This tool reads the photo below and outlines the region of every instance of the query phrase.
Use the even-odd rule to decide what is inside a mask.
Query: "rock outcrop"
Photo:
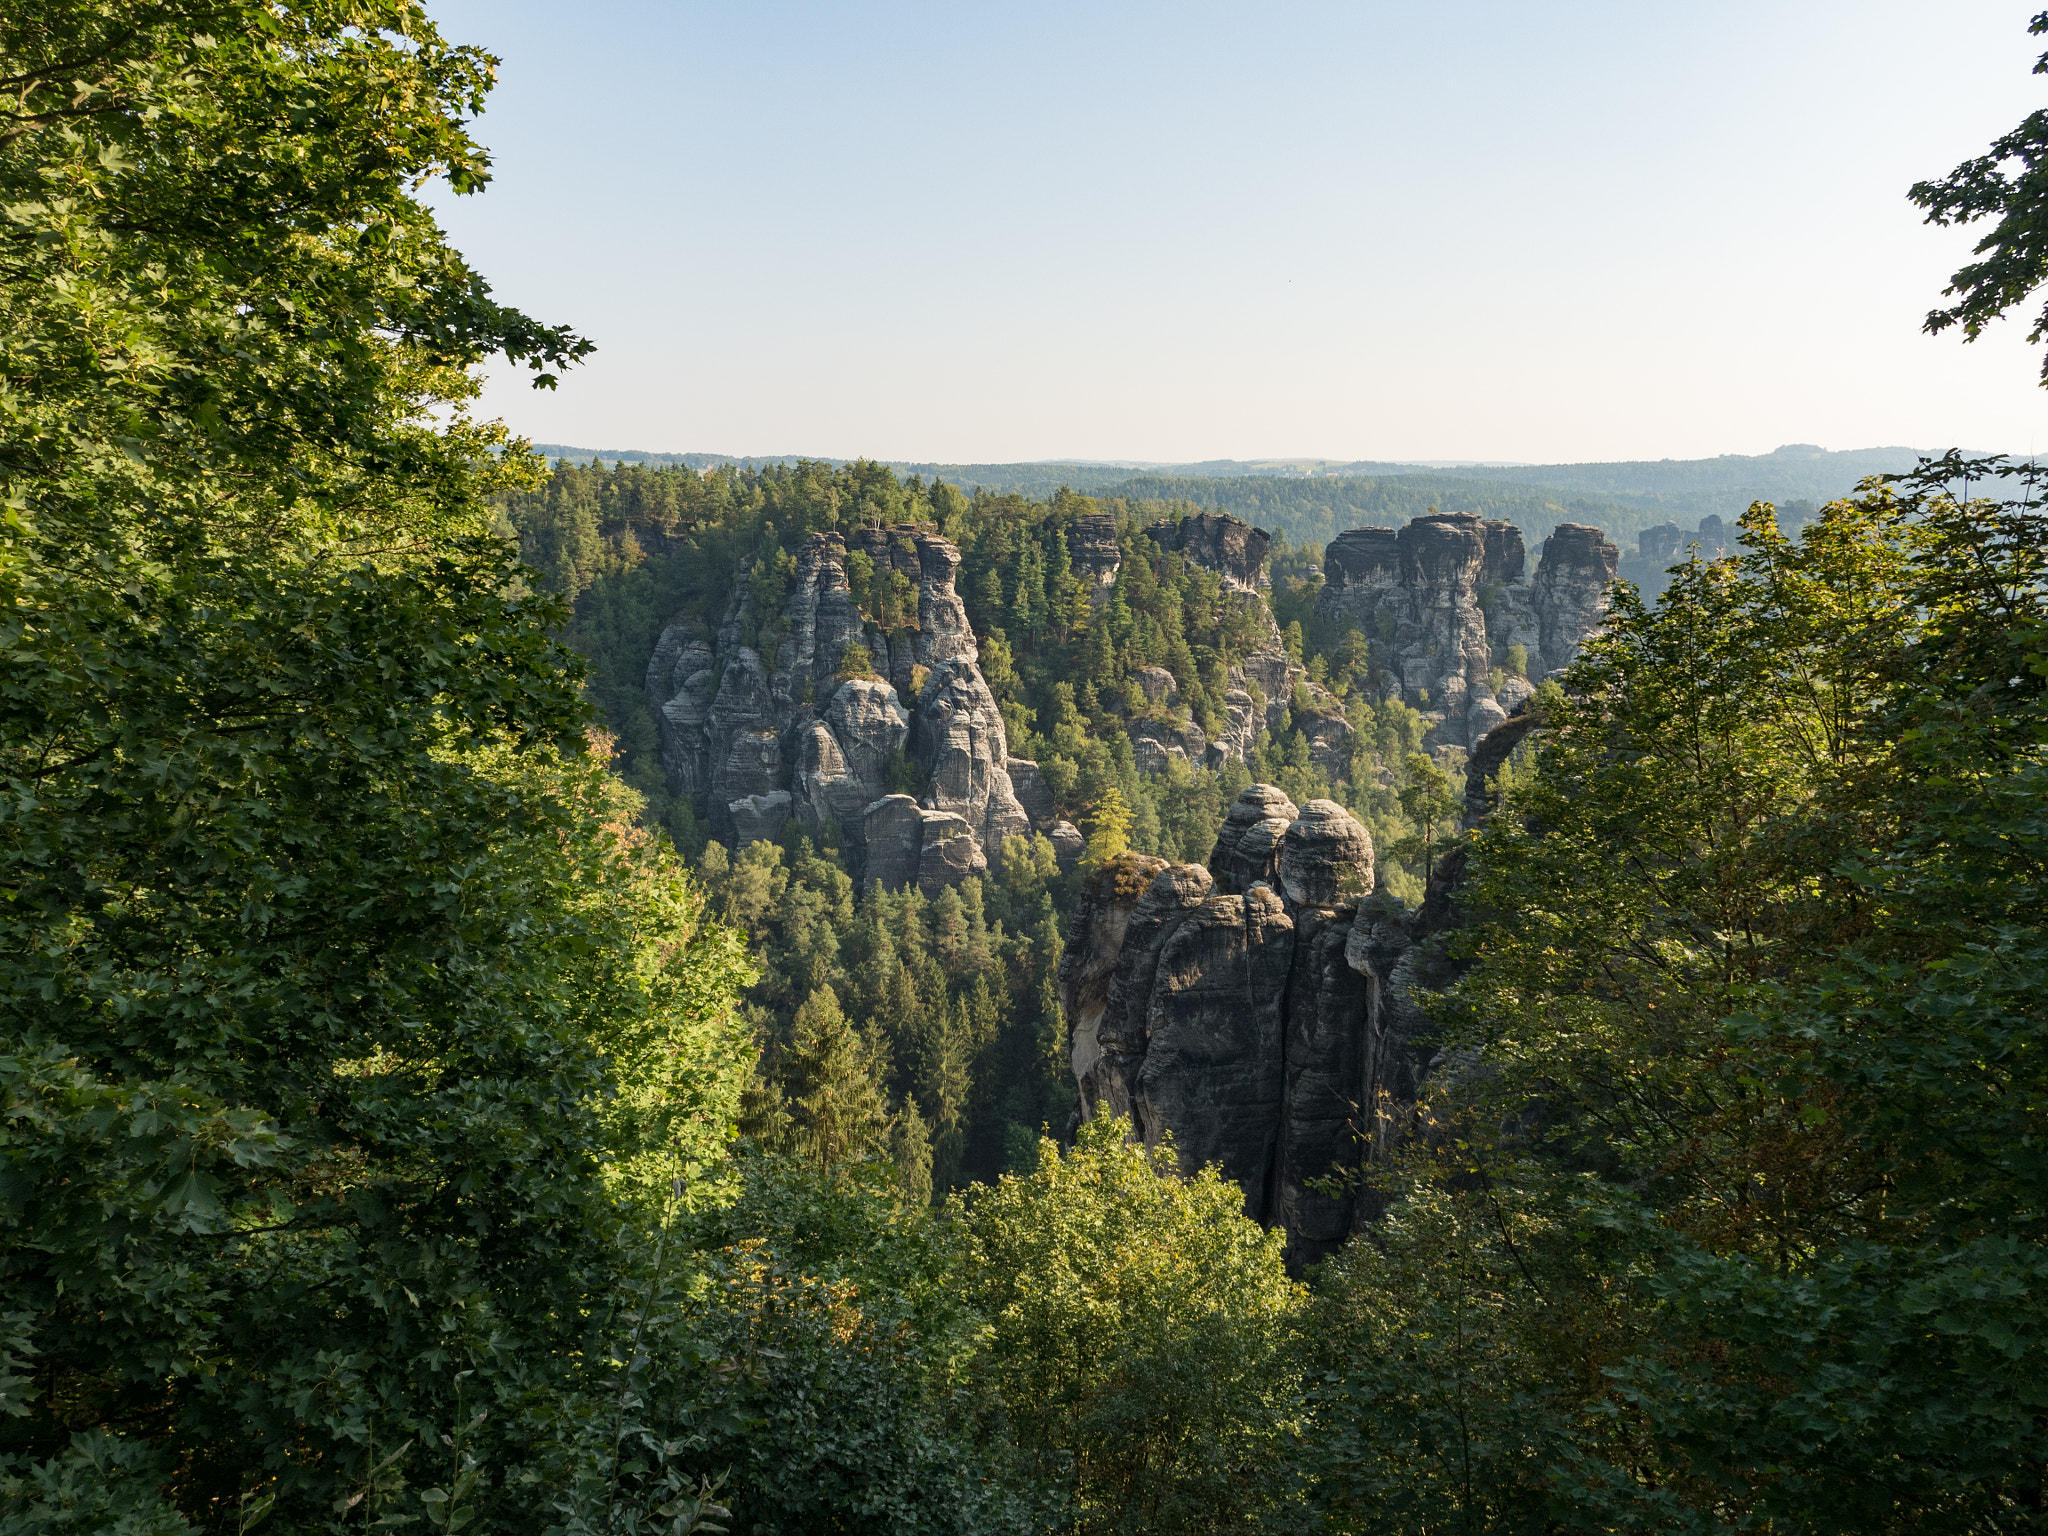
[[[1144,534],[1165,550],[1179,553],[1221,576],[1228,586],[1244,592],[1254,592],[1268,584],[1264,570],[1272,536],[1268,532],[1224,515],[1200,513],[1176,520],[1163,519],[1148,526]]]
[[[1350,622],[1373,641],[1388,697],[1399,697],[1431,718],[1430,745],[1472,747],[1506,719],[1542,676],[1568,665],[1606,616],[1618,553],[1596,528],[1560,524],[1544,543],[1533,580],[1524,581],[1526,559],[1522,536],[1512,524],[1462,512],[1418,517],[1401,529],[1365,528],[1342,533],[1327,547],[1317,615],[1328,622]],[[1514,647],[1524,654],[1523,675],[1503,675],[1496,689],[1494,674],[1506,674]]]
[[[977,644],[953,582],[961,559],[955,546],[928,529],[906,526],[813,534],[802,546],[776,611],[759,613],[744,569],[716,636],[683,622],[665,629],[647,666],[646,689],[660,725],[663,761],[672,794],[690,797],[717,837],[736,846],[778,837],[791,820],[816,832],[833,831],[860,858],[863,880],[936,889],[990,866],[1006,836],[1053,827],[1051,803],[1031,764],[1019,761],[1041,803],[1035,818],[1017,798],[1002,718],[979,668]],[[916,594],[916,620],[886,633],[862,614],[848,577],[849,558],[858,551],[881,578],[905,577]],[[916,780],[917,795],[890,794],[892,772]]]
[[[1132,674],[1125,724],[1139,772],[1150,777],[1177,762],[1214,769],[1232,761],[1248,761],[1261,735],[1284,726],[1298,689],[1306,692],[1310,706],[1302,721],[1316,765],[1337,778],[1349,772],[1353,731],[1337,698],[1289,659],[1281,632],[1257,594],[1267,583],[1264,569],[1271,538],[1265,531],[1220,514],[1198,514],[1179,520],[1160,520],[1144,531],[1155,543],[1220,576],[1227,600],[1254,605],[1259,634],[1249,653],[1228,668],[1222,700],[1223,721],[1212,735],[1205,734],[1182,704],[1173,675],[1161,667],[1145,667]],[[1076,574],[1090,582],[1092,568],[1084,566],[1077,542],[1073,559]]]
[[[1117,542],[1114,516],[1108,513],[1083,514],[1075,520],[1068,542],[1070,561],[1075,574],[1085,585],[1092,607],[1099,611],[1107,602],[1121,565],[1121,553]]]
[[[1532,583],[1533,603],[1545,663],[1552,671],[1568,666],[1576,657],[1581,644],[1606,620],[1619,553],[1598,528],[1565,522],[1552,529]]]
[[[998,855],[1004,838],[1029,832],[1032,828],[1007,772],[1008,757],[1005,726],[993,696],[972,657],[955,657],[935,662],[918,700],[912,731],[912,757],[926,786],[919,803],[931,809],[960,816],[986,855]]]
[[[1456,922],[1455,891],[1463,863],[1438,871],[1422,906],[1412,912],[1376,889],[1371,834],[1338,805],[1320,799],[1298,809],[1273,786],[1253,785],[1233,803],[1206,868],[1130,853],[1108,863],[1085,887],[1057,977],[1083,1116],[1122,1115],[1149,1146],[1170,1136],[1186,1171],[1213,1161],[1243,1189],[1247,1215],[1285,1230],[1290,1264],[1297,1269],[1329,1253],[1380,1210],[1369,1193],[1326,1182],[1387,1151],[1400,1106],[1415,1102],[1437,1051],[1420,997],[1452,980],[1452,967],[1429,937]],[[1473,760],[1499,764],[1536,723],[1524,714],[1496,747],[1484,742]]]
[[[1230,807],[1208,859],[1208,870],[1224,893],[1241,895],[1255,884],[1275,885],[1279,874],[1281,845],[1299,811],[1285,793],[1272,785],[1255,784],[1242,791]]]
[[[1277,788],[1255,784],[1235,801],[1206,868],[1131,853],[1111,862],[1086,886],[1058,975],[1083,1115],[1127,1115],[1148,1145],[1170,1135],[1186,1170],[1214,1161],[1244,1190],[1248,1215],[1283,1226],[1297,1267],[1329,1252],[1351,1232],[1359,1215],[1354,1196],[1322,1194],[1309,1186],[1358,1163],[1367,1150],[1380,1070],[1412,1083],[1413,1022],[1390,1003],[1395,971],[1413,944],[1412,934],[1382,934],[1351,958],[1361,913],[1385,925],[1387,898],[1373,898],[1374,854],[1369,832],[1332,801],[1296,808]]]
[[[1685,529],[1672,522],[1644,529],[1638,536],[1638,548],[1633,557],[1622,560],[1618,567],[1620,576],[1635,583],[1646,603],[1655,603],[1670,586],[1669,568],[1689,558],[1695,551],[1702,560],[1715,560],[1736,552],[1740,531],[1716,514],[1703,517],[1695,529]]]

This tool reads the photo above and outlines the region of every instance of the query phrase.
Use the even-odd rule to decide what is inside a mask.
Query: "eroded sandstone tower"
[[[1149,1145],[1170,1134],[1186,1171],[1214,1161],[1245,1191],[1247,1215],[1286,1230],[1290,1263],[1298,1268],[1335,1250],[1367,1214],[1354,1197],[1311,1187],[1333,1173],[1358,1166],[1381,1129],[1379,1106],[1414,1102],[1431,1053],[1429,1024],[1414,996],[1449,979],[1447,967],[1424,940],[1444,920],[1442,900],[1411,913],[1375,888],[1374,850],[1368,830],[1332,801],[1316,800],[1298,808],[1273,786],[1253,785],[1234,802],[1206,867],[1126,853],[1090,879],[1057,976],[1084,1116],[1124,1115]]]

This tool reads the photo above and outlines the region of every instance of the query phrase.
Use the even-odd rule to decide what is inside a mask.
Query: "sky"
[[[445,35],[500,56],[500,84],[476,130],[496,161],[488,191],[435,200],[456,243],[507,303],[591,337],[600,350],[549,394],[494,374],[482,406],[533,440],[610,448],[975,462],[1244,458],[1598,460],[1767,452],[1781,444],[2048,449],[2048,400],[2022,318],[1967,344],[1919,329],[1979,232],[1926,227],[1905,191],[1974,155],[2048,99],[2026,0],[1776,0],[1772,3],[1234,4],[890,4],[651,0],[428,0]]]

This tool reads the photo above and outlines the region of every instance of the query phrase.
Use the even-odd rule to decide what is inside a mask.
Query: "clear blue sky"
[[[1765,452],[1781,443],[2048,448],[2036,356],[2014,322],[1970,347],[1917,329],[1973,237],[1924,227],[1903,197],[2048,101],[2023,3],[1800,0],[1754,3],[972,5],[443,1],[432,6],[446,33],[501,55],[501,85],[480,127],[498,176],[482,197],[441,200],[452,234],[508,301],[589,334],[602,350],[550,396],[494,382],[486,407],[535,439],[601,446],[953,460],[1256,457],[1585,459]]]

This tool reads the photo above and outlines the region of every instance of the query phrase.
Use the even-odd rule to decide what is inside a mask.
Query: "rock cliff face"
[[[1719,515],[1703,516],[1696,529],[1684,529],[1671,522],[1645,529],[1638,535],[1638,549],[1634,558],[1621,560],[1619,574],[1637,585],[1645,602],[1653,605],[1670,586],[1669,568],[1690,557],[1695,549],[1702,560],[1716,560],[1738,551],[1739,529],[1723,520]]]
[[[1126,720],[1138,770],[1149,777],[1177,761],[1216,769],[1228,761],[1247,761],[1262,733],[1282,727],[1297,686],[1308,690],[1312,711],[1307,729],[1313,758],[1326,772],[1348,772],[1352,731],[1338,700],[1288,659],[1283,637],[1263,603],[1257,613],[1263,631],[1250,652],[1229,668],[1223,703],[1225,720],[1211,738],[1180,709],[1172,723],[1151,717]],[[1256,593],[1268,584],[1263,570],[1271,540],[1267,532],[1221,514],[1198,514],[1178,521],[1162,520],[1146,527],[1145,534],[1159,545],[1217,574],[1236,602],[1257,602]],[[1153,666],[1137,673],[1131,706],[1178,705],[1178,690],[1170,673]],[[1083,565],[1081,541],[1073,543],[1075,573],[1090,581],[1101,565]],[[1114,577],[1114,567],[1100,587],[1105,597]]]
[[[978,667],[978,650],[954,581],[960,558],[953,544],[924,528],[898,527],[813,534],[800,551],[779,612],[758,615],[744,572],[715,638],[680,623],[665,629],[649,662],[645,687],[661,725],[663,761],[672,793],[690,796],[720,839],[736,845],[779,835],[790,818],[817,830],[832,824],[863,860],[863,877],[894,887],[916,882],[930,892],[989,865],[1006,837],[1034,825],[1014,790],[1003,722]],[[857,549],[881,575],[907,577],[916,593],[916,622],[887,635],[863,619],[847,577],[848,556]],[[908,765],[920,790],[915,796],[888,793],[892,765]],[[872,670],[857,665],[864,648]]]
[[[1099,611],[1107,602],[1121,564],[1121,556],[1116,537],[1115,518],[1108,512],[1082,515],[1075,521],[1069,541],[1070,560],[1074,572],[1085,584],[1093,607]]]
[[[1605,620],[1618,553],[1597,528],[1560,524],[1545,542],[1534,579],[1524,582],[1525,554],[1521,533],[1512,525],[1462,512],[1416,518],[1400,530],[1366,527],[1341,534],[1327,547],[1317,616],[1332,622],[1351,621],[1389,657],[1389,691],[1432,718],[1431,744],[1471,747],[1509,716],[1543,676],[1570,663],[1582,642]],[[1506,667],[1512,645],[1527,652],[1526,678],[1508,677],[1497,696],[1489,674]]]
[[[1178,552],[1222,576],[1228,586],[1250,593],[1265,585],[1264,569],[1271,537],[1267,532],[1225,515],[1202,513],[1177,520],[1162,520],[1148,526],[1144,533],[1163,549]]]
[[[1552,671],[1569,665],[1576,657],[1581,644],[1605,620],[1610,604],[1610,588],[1617,572],[1618,550],[1596,527],[1567,523],[1554,527],[1532,583],[1532,598],[1545,660]]]
[[[1388,1100],[1413,1101],[1431,1055],[1429,1025],[1413,994],[1445,982],[1444,964],[1422,940],[1447,921],[1447,898],[1409,914],[1390,897],[1374,896],[1374,852],[1369,832],[1332,801],[1295,806],[1273,786],[1254,785],[1234,803],[1206,868],[1128,853],[1103,868],[1085,889],[1057,978],[1084,1115],[1125,1115],[1148,1145],[1170,1134],[1186,1170],[1214,1161],[1244,1190],[1247,1215],[1286,1231],[1290,1261],[1297,1268],[1329,1253],[1377,1210],[1352,1196],[1320,1193],[1311,1184],[1359,1164],[1383,1135],[1380,1107]]]

